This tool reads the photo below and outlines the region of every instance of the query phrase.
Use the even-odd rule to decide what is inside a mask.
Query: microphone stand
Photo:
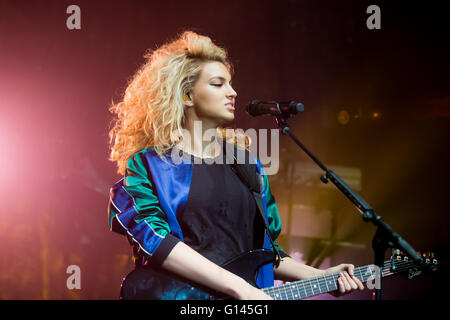
[[[373,300],[381,300],[381,273],[383,268],[385,252],[388,247],[401,249],[415,262],[420,262],[422,257],[398,234],[385,222],[381,218],[370,205],[345,183],[337,174],[330,170],[322,163],[295,137],[287,123],[287,119],[291,116],[289,113],[278,112],[274,114],[279,128],[284,135],[288,135],[325,173],[320,178],[322,182],[326,184],[330,181],[351,201],[362,214],[363,221],[368,222],[372,222],[377,228],[372,243],[372,247],[374,251],[374,256],[375,264],[378,268],[376,274],[376,283]]]

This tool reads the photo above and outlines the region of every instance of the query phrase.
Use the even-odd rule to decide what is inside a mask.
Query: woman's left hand
[[[364,286],[360,280],[354,276],[354,268],[355,268],[353,264],[340,264],[340,265],[326,269],[324,274],[330,274],[340,272],[340,275],[338,279],[338,284],[339,286],[338,290],[329,293],[336,297],[339,297],[352,292],[356,290],[364,290]]]

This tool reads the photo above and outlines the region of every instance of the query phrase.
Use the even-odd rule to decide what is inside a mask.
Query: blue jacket
[[[164,238],[169,233],[183,241],[183,234],[177,219],[182,213],[188,197],[193,170],[193,162],[183,162],[178,158],[172,158],[171,154],[167,152],[164,161],[153,148],[147,148],[133,155],[128,162],[124,177],[111,187],[108,211],[110,230],[128,236],[151,258]],[[281,231],[281,222],[275,200],[270,191],[268,179],[259,160],[254,158],[256,165],[265,216],[272,239],[276,239]],[[273,266],[269,264],[260,268],[256,284],[261,288],[273,286],[274,282]],[[272,250],[269,238],[265,234],[264,248]],[[278,250],[282,251],[275,242]]]

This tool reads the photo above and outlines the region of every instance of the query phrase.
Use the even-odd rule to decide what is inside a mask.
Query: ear
[[[193,106],[193,102],[189,96],[188,94],[184,94],[183,97],[183,104],[188,107],[192,107]]]

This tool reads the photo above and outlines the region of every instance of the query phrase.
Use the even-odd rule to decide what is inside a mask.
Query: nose
[[[227,97],[234,98],[232,99],[236,98],[237,94],[235,90],[233,89],[231,85],[230,84],[229,89],[227,93]]]

